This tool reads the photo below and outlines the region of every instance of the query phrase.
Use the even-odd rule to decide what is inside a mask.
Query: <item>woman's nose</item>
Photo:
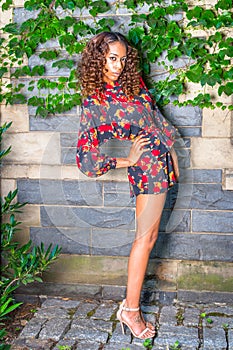
[[[120,61],[116,61],[116,67],[119,69],[123,69],[123,62],[119,60]]]

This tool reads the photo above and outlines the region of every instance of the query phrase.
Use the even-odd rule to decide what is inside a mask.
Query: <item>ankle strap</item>
[[[124,306],[121,308],[125,311],[131,312],[132,311],[139,311],[140,307],[136,308],[129,308]]]

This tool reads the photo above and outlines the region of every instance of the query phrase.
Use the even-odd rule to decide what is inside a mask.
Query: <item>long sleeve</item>
[[[102,175],[106,173],[111,169],[116,169],[116,158],[110,157],[100,152],[100,134],[105,131],[103,127],[97,126],[101,115],[93,115],[93,114],[90,108],[82,106],[82,110],[78,138],[77,149],[77,153],[76,158],[78,167],[86,176],[91,177],[97,177]]]
[[[177,130],[163,115],[157,106],[155,101],[154,101],[142,79],[141,80],[141,84],[143,88],[146,93],[142,95],[147,102],[149,102],[151,111],[151,113],[147,114],[146,113],[145,119],[148,118],[150,126],[151,127],[145,127],[149,133],[149,130],[153,132],[153,129],[157,134],[157,136],[160,141],[165,147],[169,152],[175,141],[176,136],[180,136]],[[151,121],[150,119],[151,116]]]

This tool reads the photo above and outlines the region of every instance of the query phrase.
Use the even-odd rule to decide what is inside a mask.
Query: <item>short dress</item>
[[[177,131],[163,116],[157,107],[143,81],[140,79],[140,93],[131,100],[126,96],[119,82],[115,82],[110,84],[104,83],[104,93],[100,101],[96,94],[87,97],[83,102],[81,110],[81,116],[77,147],[77,163],[78,167],[83,173],[89,177],[97,177],[106,173],[111,169],[116,169],[117,159],[101,152],[100,146],[111,139],[128,140],[132,141],[139,135],[143,135],[150,138],[150,143],[135,165],[128,167],[128,175],[131,197],[141,194],[157,194],[165,192],[176,182],[171,155],[169,151],[173,145]]]

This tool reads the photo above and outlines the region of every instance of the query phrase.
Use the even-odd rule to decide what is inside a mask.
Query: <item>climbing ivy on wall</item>
[[[132,15],[122,17],[122,22],[118,30],[123,32],[132,43],[140,51],[142,72],[157,102],[161,106],[171,102],[179,106],[188,105],[212,108],[218,107],[225,109],[233,110],[233,105],[228,105],[221,102],[212,93],[217,90],[218,97],[224,95],[230,96],[233,92],[233,68],[231,64],[233,56],[233,37],[230,35],[233,23],[232,0],[220,0],[214,5],[208,8],[200,6],[188,6],[185,0],[174,0],[172,3],[160,0],[156,2],[149,0],[142,1],[126,0],[118,0],[110,5],[108,1],[98,0],[94,1],[84,0],[29,0],[24,3],[25,10],[32,12],[32,16],[19,25],[13,22],[2,28],[3,35],[0,39],[0,52],[1,60],[0,75],[1,103],[11,104],[24,103],[36,107],[36,114],[45,117],[49,114],[61,113],[69,110],[81,102],[81,98],[77,72],[77,63],[89,37],[101,31],[108,31],[116,26],[116,12],[124,8]],[[185,98],[188,82],[199,83],[202,88],[193,99]],[[27,64],[27,59],[31,59],[36,53],[39,57],[42,64],[32,66]],[[55,77],[48,77],[47,68],[48,64],[59,71]],[[1,1],[2,9],[6,10],[13,5],[11,0]],[[60,69],[66,70],[67,74],[59,76]],[[56,40],[57,44],[55,48],[50,43]],[[155,71],[161,71],[161,80]],[[182,103],[178,96],[182,94]],[[128,24],[124,24],[128,17]]]

